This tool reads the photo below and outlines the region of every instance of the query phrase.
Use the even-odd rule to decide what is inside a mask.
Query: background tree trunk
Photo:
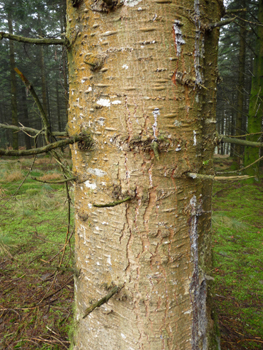
[[[30,127],[31,125],[30,121],[29,120],[27,104],[27,99],[26,88],[27,87],[23,86],[21,88],[21,97],[22,95],[21,103],[21,107],[23,114],[23,122],[24,126]],[[31,138],[26,134],[24,134],[26,149],[30,149],[31,147]]]
[[[244,134],[243,126],[244,104],[244,95],[245,73],[246,51],[246,27],[244,22],[242,20],[239,32],[239,44],[238,65],[239,63],[238,70],[238,74],[237,97],[237,104],[236,125],[236,135]],[[235,155],[234,162],[232,166],[233,169],[239,169],[241,164],[241,160],[243,159],[244,147],[241,145],[235,145]],[[246,8],[246,0],[242,0],[240,3],[240,8]],[[242,19],[246,19],[246,12],[241,12],[240,16]]]
[[[211,182],[187,178],[187,172],[209,174],[213,173],[212,157],[214,148],[216,80],[218,30],[205,31],[205,26],[220,19],[222,7],[221,0],[212,2],[183,0],[179,1],[125,0],[123,6],[107,7],[103,1],[94,2],[87,0],[77,4],[68,3],[68,22],[67,35],[73,44],[68,54],[69,70],[69,133],[75,135],[90,129],[94,138],[92,151],[85,150],[81,144],[72,146],[73,168],[79,181],[75,187],[76,225],[76,267],[80,272],[75,282],[76,311],[73,349],[113,349],[218,349],[209,297],[210,293],[211,249]],[[120,292],[84,319],[85,310],[93,303],[105,296],[113,285],[123,286]],[[106,204],[128,197],[132,199],[115,207],[94,208],[93,204]]]
[[[15,58],[14,45],[13,41],[10,40],[9,44],[10,52],[10,66],[11,88],[11,115],[12,125],[18,126],[18,121],[17,104],[17,100],[16,79],[16,74],[14,70],[15,66]],[[12,146],[14,150],[18,150],[18,133],[13,131],[12,136]],[[8,12],[8,21],[9,33],[13,35],[13,31],[12,18],[10,12]]]
[[[253,135],[248,136],[246,140],[259,142],[261,139],[261,135],[257,134],[262,131],[263,103],[263,27],[258,25],[257,29],[256,52],[256,56],[254,60],[253,74],[252,81],[251,91],[249,104],[248,121],[248,133],[251,133]],[[246,166],[256,161],[259,157],[259,149],[251,147],[246,147],[245,154],[244,165]],[[248,168],[246,171],[248,175],[259,177],[259,161],[252,166]],[[259,0],[259,8],[258,19],[261,24],[263,21],[263,0]]]

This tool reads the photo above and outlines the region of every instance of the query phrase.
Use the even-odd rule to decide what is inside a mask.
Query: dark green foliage
[[[235,21],[228,25],[221,28],[219,48],[218,67],[221,81],[218,87],[217,122],[217,129],[220,134],[233,135],[241,135],[247,133],[247,116],[249,104],[253,67],[253,63],[255,56],[255,50],[256,34],[258,19],[258,11],[259,3],[251,0],[240,1],[235,0],[227,2],[227,10],[232,10],[241,9],[245,7],[248,11],[235,13],[230,16],[236,16]],[[241,38],[245,38],[245,68],[243,72],[239,72],[239,59]],[[230,153],[230,144],[220,145],[219,153],[223,154]],[[244,151],[242,149],[236,150],[235,147],[231,146],[231,155],[235,156]],[[237,125],[236,119],[239,112],[242,118],[241,125]],[[238,98],[243,95],[243,103],[239,107]],[[244,85],[240,87],[240,78],[244,78]],[[241,30],[245,28],[245,33]]]
[[[53,131],[64,130],[67,120],[67,74],[66,49],[60,46],[44,46],[32,45],[14,42],[16,67],[20,70],[32,84],[48,116]],[[65,34],[65,10],[66,6],[65,1],[42,1],[38,0],[32,1],[15,0],[4,1],[0,0],[0,5],[1,10],[0,19],[0,31],[8,32],[7,19],[8,10],[12,12],[13,26],[14,34],[35,38],[45,37],[50,38],[60,38],[62,33]],[[1,86],[0,105],[0,122],[11,124],[11,103],[9,56],[9,44],[8,40],[4,39],[0,42],[0,82]],[[38,129],[42,128],[39,113],[31,96],[25,89],[21,80],[16,76],[18,114],[18,120],[25,126],[29,126]],[[25,146],[28,148],[34,144],[34,140],[19,132],[19,146]],[[11,131],[5,131],[6,138],[0,138],[0,147],[5,147],[11,144]],[[38,137],[38,146],[42,144],[42,138]],[[40,60],[42,54],[44,61]],[[43,82],[43,75],[46,80]]]

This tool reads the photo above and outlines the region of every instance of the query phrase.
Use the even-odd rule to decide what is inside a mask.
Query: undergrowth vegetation
[[[255,184],[248,184],[244,181],[239,182],[215,183],[214,187],[212,223],[213,229],[215,293],[216,306],[220,322],[222,349],[228,350],[237,349],[263,349],[263,247],[263,189],[262,182]]]
[[[36,177],[41,180],[48,181],[61,178],[57,164],[48,157],[43,157],[36,160],[32,171],[30,171],[34,159],[2,160],[0,164],[0,193],[1,199],[0,222],[0,327],[0,349],[67,349],[69,345],[68,338],[68,330],[72,313],[73,287],[73,242],[65,243],[73,232],[72,224],[69,231],[67,222],[68,210],[64,185],[52,184],[35,181],[30,177]],[[71,217],[73,212],[71,207]]]
[[[64,185],[39,182],[31,178],[33,177],[43,181],[55,181],[62,178],[56,162],[48,157],[39,157],[34,162],[32,157],[14,160],[5,159],[0,161],[0,342],[0,349],[67,349],[69,345],[68,337],[69,327],[72,316],[73,288],[73,224],[68,231],[68,209]],[[214,294],[215,304],[221,332],[221,350],[263,349],[263,313],[262,309],[263,297],[263,210],[262,206],[263,194],[262,183],[250,184],[243,182],[214,183],[213,208],[213,232],[215,289]],[[230,166],[229,160],[220,160],[216,165],[221,169]],[[72,203],[71,214],[73,222],[73,205]]]

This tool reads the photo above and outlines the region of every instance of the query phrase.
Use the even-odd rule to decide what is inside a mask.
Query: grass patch
[[[0,349],[61,349],[69,347],[68,332],[72,313],[73,291],[73,276],[69,269],[73,263],[73,247],[68,245],[63,265],[64,270],[57,270],[60,257],[59,253],[64,245],[67,229],[67,208],[63,185],[46,184],[32,180],[30,175],[50,181],[59,178],[57,164],[47,156],[36,160],[34,168],[21,187],[22,178],[7,183],[5,175],[17,171],[26,176],[33,162],[33,158],[24,158],[19,161],[0,161],[0,192],[1,200],[0,221],[1,225],[0,238],[0,295],[1,313],[0,334]],[[215,183],[213,202],[213,226],[215,301],[220,325],[222,350],[263,349],[263,239],[263,211],[262,207],[263,195],[262,183],[257,185],[248,185],[243,182]],[[219,169],[228,169],[232,160],[220,158],[216,162]]]
[[[216,305],[220,323],[222,340],[222,349],[228,350],[237,349],[263,349],[263,343],[263,242],[263,212],[262,208],[263,190],[259,185],[241,183],[215,184],[214,189],[214,199],[213,226],[214,234],[213,239],[214,249],[215,285]]]
[[[69,346],[67,333],[72,315],[73,287],[73,277],[71,267],[73,263],[73,242],[66,247],[66,252],[61,271],[57,269],[67,233],[67,206],[66,197],[63,185],[56,185],[46,184],[32,180],[29,176],[23,181],[31,166],[33,159],[26,158],[18,163],[14,161],[0,161],[1,174],[10,174],[18,169],[23,177],[7,183],[6,177],[1,176],[0,245],[0,296],[1,312],[0,335],[0,349],[63,349]],[[40,177],[45,175],[47,166],[51,174],[59,175],[56,163],[45,157],[34,168],[30,175]],[[73,220],[73,207],[71,210]]]

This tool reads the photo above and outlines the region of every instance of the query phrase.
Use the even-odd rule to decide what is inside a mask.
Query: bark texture
[[[84,0],[79,3],[68,2],[68,19],[67,37],[71,44],[68,56],[69,68],[69,134],[75,135],[90,129],[94,140],[93,150],[88,152],[77,145],[72,146],[74,174],[86,181],[75,185],[76,227],[76,266],[79,273],[75,283],[75,328],[72,346],[73,350],[124,349],[218,349],[209,297],[211,261],[210,237],[211,213],[211,193],[212,181],[188,178],[185,173],[213,174],[212,157],[214,146],[217,49],[218,29],[208,30],[209,24],[219,21],[222,9],[222,1],[184,0],[124,0],[121,4],[118,0],[109,5],[103,1]],[[119,293],[83,319],[85,310],[108,294],[114,286],[122,287]],[[96,207],[92,206],[120,201],[128,197],[132,199],[113,207]]]

